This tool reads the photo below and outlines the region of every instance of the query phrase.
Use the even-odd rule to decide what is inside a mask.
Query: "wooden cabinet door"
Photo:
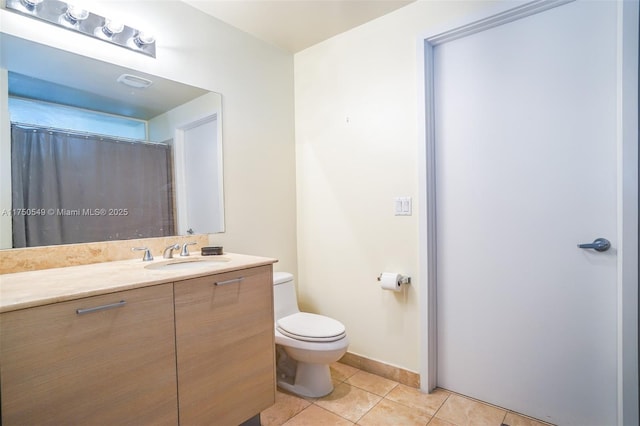
[[[236,426],[274,403],[275,393],[272,266],[271,265],[178,282],[175,283],[176,337],[180,423],[184,425],[197,425]]]
[[[178,423],[177,408],[173,302],[173,284],[166,284],[5,313],[0,315],[0,372],[3,426],[23,425],[174,425]]]

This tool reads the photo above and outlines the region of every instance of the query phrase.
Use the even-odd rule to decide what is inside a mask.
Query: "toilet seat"
[[[321,315],[303,312],[299,312],[280,319],[276,322],[276,329],[284,335],[297,340],[312,342],[333,342],[341,339],[345,337],[346,333],[344,325],[340,322],[334,319]]]

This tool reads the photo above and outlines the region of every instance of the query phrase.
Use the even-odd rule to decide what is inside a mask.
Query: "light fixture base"
[[[87,18],[80,20],[76,19],[74,23],[70,23],[69,19],[64,19],[70,6],[66,2],[55,0],[36,1],[18,0],[6,0],[6,9],[32,18],[41,20],[72,31],[76,32],[114,44],[127,49],[156,58],[156,44],[155,40],[146,44],[135,43],[134,38],[142,32],[137,29],[124,25],[122,31],[116,33],[110,30],[102,31],[108,20],[105,17],[89,12]]]

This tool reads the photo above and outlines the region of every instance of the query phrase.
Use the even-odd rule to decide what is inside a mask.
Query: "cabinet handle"
[[[217,282],[213,282],[215,286],[219,286],[228,285],[243,281],[245,279],[242,277],[224,281]]]
[[[121,301],[115,303],[104,305],[88,308],[81,309],[77,309],[76,312],[79,315],[81,315],[95,312],[105,310],[121,307],[125,306],[126,305],[126,301],[125,300],[121,300]]]

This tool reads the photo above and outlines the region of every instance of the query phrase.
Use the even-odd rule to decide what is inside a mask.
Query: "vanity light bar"
[[[85,9],[66,2],[55,0],[6,0],[6,9],[37,19],[86,35],[156,58],[156,44],[155,37],[147,33],[93,13]]]

